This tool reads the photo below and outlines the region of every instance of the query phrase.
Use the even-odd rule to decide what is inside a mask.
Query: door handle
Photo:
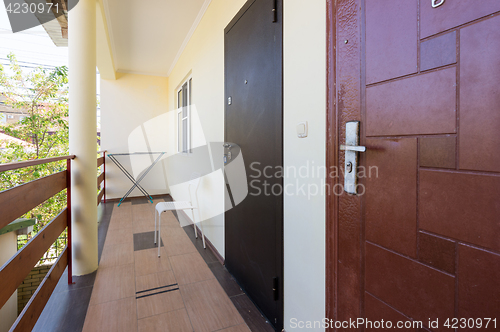
[[[340,148],[340,150],[351,151],[364,152],[366,151],[366,147],[362,146],[355,146],[345,145],[341,145]]]
[[[353,194],[357,194],[357,174],[358,156],[359,152],[366,152],[366,146],[358,146],[359,142],[359,131],[360,121],[350,121],[346,123],[346,144],[340,146],[340,150],[345,151],[345,161],[344,184],[344,190],[348,193]]]
[[[444,3],[445,0],[432,0],[432,7],[435,8],[439,7],[440,6]]]
[[[231,150],[232,146],[232,144],[228,143],[223,143],[223,147],[228,150],[227,154],[224,154],[224,164],[227,164],[232,158],[232,154],[230,150]]]

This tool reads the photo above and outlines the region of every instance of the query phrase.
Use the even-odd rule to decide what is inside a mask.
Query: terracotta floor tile
[[[174,215],[173,212],[169,211],[161,214],[161,220],[162,228],[165,227],[169,227],[180,228],[180,224]]]
[[[136,277],[136,292],[140,292],[146,290],[164,286],[169,285],[177,283],[176,282],[174,275],[172,271],[166,271],[152,274],[150,274]]]
[[[192,253],[170,257],[171,266],[177,281],[179,285],[192,283],[201,281],[209,279],[215,279],[213,274],[203,259],[198,252]]]
[[[131,228],[133,227],[132,218],[130,217],[130,209],[129,208],[128,210],[126,206],[122,206],[118,207],[115,207],[114,210],[120,210],[115,215],[114,211],[111,217],[110,222],[108,229],[108,233],[110,230],[114,230],[127,228]],[[124,210],[125,210],[129,211],[129,212],[124,212]]]
[[[135,258],[135,266],[136,276],[140,276],[145,275],[171,270],[169,260],[164,247],[160,250],[162,250],[161,257],[158,257],[158,252],[157,248],[141,250],[134,252]]]
[[[134,264],[129,264],[120,266],[98,269],[90,303],[92,305],[135,296],[135,287]]]
[[[174,311],[163,314],[142,319],[138,321],[138,327],[139,332],[189,332],[193,331],[190,321],[185,309]]]
[[[151,295],[140,298],[137,298],[137,313],[139,319],[160,314],[178,309],[184,308],[184,303],[181,294],[179,290],[172,290],[179,287],[178,286],[174,286],[167,289],[161,289],[157,290],[158,293],[154,295]],[[139,297],[142,294],[138,294]],[[171,290],[167,292],[167,290]]]
[[[180,286],[182,296],[184,300],[188,314],[195,331],[200,332],[207,332],[216,331],[225,328],[243,324],[243,320],[231,301],[217,281],[214,279],[182,286]]]
[[[147,220],[151,221],[151,219],[154,223],[154,213],[155,205],[151,204],[141,204],[137,205],[132,205],[132,213],[133,223]]]
[[[142,219],[137,221],[133,223],[133,227],[134,233],[139,233],[151,231],[154,231],[155,227],[154,222],[154,217],[153,217],[149,219]]]
[[[93,305],[89,306],[86,317],[83,329],[83,332],[137,332],[136,299],[132,297],[97,305]]]
[[[131,228],[117,228],[107,233],[105,242],[104,247],[111,245],[121,244],[125,243],[129,243],[133,244],[133,229]]]
[[[161,249],[161,258],[157,256],[157,248],[134,251],[134,234],[154,231],[154,204],[146,204],[146,200],[140,204],[123,203],[120,207],[114,206],[103,251],[92,294],[84,328],[84,332],[105,331],[155,331],[200,331],[249,332],[248,328],[206,263],[172,212],[162,213],[162,238],[164,245]]]
[[[245,324],[242,324],[235,326],[217,331],[218,332],[249,332],[251,331],[247,325]]]
[[[180,226],[174,227],[162,228],[161,236],[168,255],[173,256],[196,252],[197,254],[197,250],[196,248],[188,237],[184,230]]]
[[[150,214],[146,213],[142,215],[134,217],[133,227],[134,229],[134,233],[144,232],[149,231],[154,231],[155,225],[154,213]],[[162,213],[161,219],[162,221],[162,230],[164,231],[171,228],[180,228],[180,224],[172,213],[173,212]]]
[[[115,202],[113,209],[113,213],[112,218],[113,216],[118,217],[125,217],[130,215],[132,206],[131,202],[123,202],[119,207],[117,202],[116,204]]]
[[[123,208],[123,209],[130,208],[132,205],[133,204],[129,201],[124,201],[124,203],[123,201],[119,207],[119,202],[115,202],[114,205],[114,209],[117,209],[118,207]],[[119,210],[114,210],[113,209],[114,213],[118,211]]]
[[[101,268],[105,268],[122,265],[130,264],[134,264],[134,258],[133,243],[125,243],[121,244],[104,246],[102,254],[101,259],[99,266]]]

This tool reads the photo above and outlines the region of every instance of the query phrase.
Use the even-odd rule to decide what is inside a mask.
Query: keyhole
[[[348,162],[346,166],[346,169],[347,173],[351,173],[353,169],[353,165],[352,162]]]

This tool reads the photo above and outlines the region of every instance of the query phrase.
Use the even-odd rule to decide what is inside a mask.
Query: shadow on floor
[[[83,276],[73,277],[73,284],[68,285],[68,272],[66,268],[36,324],[32,331],[39,332],[60,332],[78,332],[82,331],[97,271],[93,273]],[[99,207],[98,246],[98,256],[100,260],[112,213],[114,204],[112,203],[102,203]]]
[[[67,269],[60,280],[33,330],[37,332],[69,332],[78,332],[82,331],[97,272],[87,275],[73,278],[74,284],[68,286],[67,279]],[[194,230],[191,225],[183,228],[186,233],[199,252],[222,287],[250,329],[257,332],[270,332],[275,331],[254,304],[244,292],[235,280],[208,247],[204,250],[201,237],[195,239]],[[98,230],[98,252],[100,261],[104,244],[107,234],[114,203],[100,204],[100,218]],[[144,198],[135,198],[131,199],[132,205],[143,204],[151,204]],[[167,195],[162,198],[166,201],[172,201],[171,196]],[[178,221],[178,214],[173,210],[174,214]]]

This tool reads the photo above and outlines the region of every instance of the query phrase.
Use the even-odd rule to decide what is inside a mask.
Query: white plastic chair
[[[203,243],[204,248],[206,248],[203,227],[198,207],[199,205],[197,194],[201,176],[198,174],[192,174],[192,180],[188,187],[190,197],[190,201],[168,202],[161,202],[156,204],[155,211],[155,234],[154,243],[157,244],[158,242],[158,257],[160,257],[161,239],[161,213],[168,211],[179,210],[191,210],[193,217],[193,224],[195,233],[195,237],[198,238],[195,215],[194,214],[194,210],[198,211],[197,212],[199,221],[201,228]],[[192,187],[194,187],[194,197],[196,200],[196,204],[194,204],[193,196]],[[157,214],[158,215],[158,236],[157,234]],[[157,242],[157,235],[159,240]]]

